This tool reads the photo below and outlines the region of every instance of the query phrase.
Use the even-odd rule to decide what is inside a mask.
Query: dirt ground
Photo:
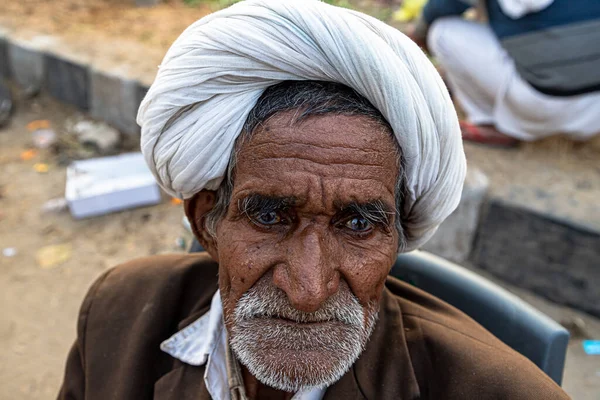
[[[54,0],[50,2],[43,0],[7,0],[0,3],[0,18],[3,26],[24,28],[28,27],[38,33],[74,37],[103,35],[107,38],[135,41],[159,49],[162,54],[187,26],[209,13],[233,3],[232,0],[164,0],[154,7],[135,7],[135,0]],[[398,7],[399,0],[353,0],[335,2],[342,5],[352,4],[353,8],[363,11],[382,19],[388,19],[393,9]]]
[[[165,198],[162,204],[85,220],[76,221],[67,213],[45,214],[40,209],[47,200],[65,195],[65,167],[56,164],[56,158],[43,150],[33,159],[22,161],[21,154],[31,146],[31,135],[25,127],[30,121],[48,118],[59,133],[67,120],[77,112],[46,98],[41,98],[22,105],[9,127],[0,131],[0,246],[0,250],[13,247],[17,253],[12,258],[0,254],[0,301],[3,307],[0,322],[0,400],[50,399],[55,397],[61,380],[66,354],[75,336],[75,323],[79,305],[89,285],[105,269],[135,257],[166,252],[183,251],[175,241],[179,238],[191,239],[181,225],[182,209]],[[570,343],[564,386],[575,400],[600,400],[600,356],[590,356],[583,354],[580,335]],[[585,335],[600,339],[600,321],[567,308],[555,306],[531,294],[509,288],[558,321],[570,321],[579,317],[585,325]],[[66,262],[50,268],[42,268],[35,259],[36,252],[45,245],[72,244],[72,253]],[[50,167],[47,173],[35,172],[34,164],[46,161]]]
[[[108,38],[134,40],[155,47],[160,47],[163,54],[176,37],[190,24],[213,10],[209,5],[202,4],[192,7],[186,5],[180,0],[165,1],[154,7],[145,8],[135,7],[134,1],[106,0],[55,0],[51,2],[39,0],[8,1],[0,2],[0,15],[3,20],[3,25],[23,27],[27,26],[39,33],[68,36],[82,36],[102,34]]]
[[[38,119],[49,119],[56,128],[63,127],[66,118],[76,113],[66,107],[44,99],[30,103],[19,110],[10,127],[0,131],[0,246],[0,250],[13,247],[17,253],[12,257],[0,256],[0,301],[2,308],[0,327],[0,398],[8,400],[55,398],[61,379],[63,364],[69,347],[74,338],[77,311],[84,294],[94,278],[104,270],[132,258],[165,252],[182,251],[175,242],[181,236],[189,240],[181,224],[183,214],[180,206],[172,205],[168,199],[158,206],[138,209],[76,222],[68,213],[44,214],[40,209],[47,200],[64,196],[65,182],[65,167],[59,166],[48,152],[40,152],[38,156],[28,161],[21,160],[20,155],[30,146],[31,138],[25,124]],[[35,260],[36,251],[45,245],[72,244],[72,254],[69,260],[59,266],[43,269]],[[43,174],[35,171],[33,165],[41,162],[49,163],[49,171]]]

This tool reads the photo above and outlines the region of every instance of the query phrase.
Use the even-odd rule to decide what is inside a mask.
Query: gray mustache
[[[241,322],[245,320],[256,318],[276,318],[289,320],[300,323],[339,322],[349,325],[360,326],[364,324],[364,312],[358,300],[351,292],[347,284],[342,281],[337,292],[329,298],[325,302],[319,310],[309,313],[295,309],[289,301],[284,291],[276,287],[267,279],[261,279],[242,296],[236,306],[234,313],[236,321]]]

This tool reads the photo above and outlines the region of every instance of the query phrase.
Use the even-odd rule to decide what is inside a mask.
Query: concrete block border
[[[82,58],[66,56],[58,46],[47,45],[52,41],[45,37],[46,45],[40,45],[39,41],[18,39],[0,31],[0,78],[11,80],[29,95],[41,90],[60,101],[74,106],[81,111],[89,113],[94,118],[105,122],[127,135],[134,136],[139,135],[139,128],[135,122],[138,107],[148,86],[117,71],[105,71],[92,65]]]
[[[19,43],[8,43],[7,52],[7,61],[9,65],[11,77],[27,95],[32,95],[37,93],[41,90],[44,83],[45,75],[45,58],[43,54],[33,48],[29,48]]]
[[[136,96],[137,96],[136,100],[139,108],[139,106],[144,98],[150,87],[146,85],[141,83],[138,83],[136,91]]]
[[[89,87],[90,111],[91,116],[96,119],[103,120],[124,133],[133,135],[139,133],[139,128],[135,119],[139,103],[138,100],[138,83],[114,74],[108,74],[102,71],[92,69],[90,73],[90,83]]]
[[[45,88],[51,96],[62,102],[73,105],[83,111],[88,111],[90,103],[90,86],[89,69],[87,65],[81,65],[54,54],[47,53],[45,56]]]
[[[600,233],[579,227],[572,223],[557,220],[552,217],[511,205],[493,198],[486,206],[481,217],[477,235],[471,255],[471,260],[474,264],[515,285],[535,292],[554,302],[574,307],[600,318],[600,291],[597,286],[600,281]]]
[[[0,35],[0,79],[10,79],[10,71],[8,51],[8,42],[6,38]]]
[[[438,230],[430,240],[423,246],[423,250],[433,253],[456,263],[461,264],[467,261],[472,250],[474,240],[477,230],[482,206],[486,199],[489,187],[489,182],[487,177],[483,172],[476,168],[469,168],[467,174],[460,203],[458,207],[441,225]]]

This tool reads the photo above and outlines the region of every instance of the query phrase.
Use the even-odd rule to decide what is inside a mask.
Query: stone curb
[[[8,58],[8,42],[4,36],[0,35],[0,79],[8,79],[10,76],[10,68]]]
[[[0,32],[0,78],[11,80],[29,96],[43,90],[59,101],[72,105],[81,111],[89,113],[93,118],[104,121],[128,136],[139,135],[140,129],[135,121],[139,105],[148,89],[147,85],[118,72],[99,69],[84,60],[69,56],[60,51],[56,51],[51,46],[14,38]]]
[[[600,281],[600,232],[582,227],[568,221],[561,221],[545,214],[540,214],[498,199],[492,199],[484,206],[470,259],[474,264],[515,285],[530,290],[547,298],[553,302],[570,306],[600,317],[600,291],[597,286]]]
[[[10,42],[7,47],[7,61],[9,68],[9,74],[12,78],[22,89],[28,95],[32,95],[37,93],[41,90],[44,81],[45,65],[44,55],[38,52],[34,48],[29,48],[25,45],[15,42]]]
[[[92,69],[90,76],[90,113],[92,117],[104,121],[123,132],[131,134],[139,134],[139,127],[136,122],[137,109],[143,97],[138,99],[138,90],[139,84],[135,81],[112,74],[108,74],[102,71]]]
[[[489,182],[487,177],[481,170],[469,166],[459,206],[441,225],[438,230],[430,240],[423,246],[423,250],[433,253],[458,264],[463,264],[467,261],[472,250],[474,240],[479,222],[482,206],[486,199],[489,187]]]

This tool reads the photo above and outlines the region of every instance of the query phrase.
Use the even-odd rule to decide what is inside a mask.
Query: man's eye
[[[254,221],[258,222],[259,224],[266,225],[274,225],[279,223],[283,220],[282,219],[278,213],[274,211],[269,211],[271,212],[257,213],[253,216]]]
[[[366,219],[362,217],[354,217],[347,220],[344,225],[347,228],[355,232],[366,232],[372,229],[372,224]]]

